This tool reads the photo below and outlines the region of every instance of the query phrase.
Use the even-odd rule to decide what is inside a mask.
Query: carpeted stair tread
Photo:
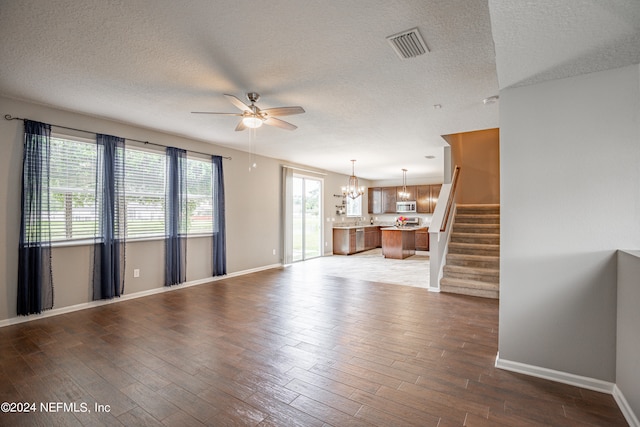
[[[444,266],[445,277],[450,278],[464,280],[499,284],[499,269],[478,267],[474,267],[451,265],[448,264]]]
[[[500,220],[500,214],[464,214],[456,213],[456,223],[474,224],[481,223],[495,224],[499,224]]]
[[[465,243],[451,242],[449,245],[449,253],[458,254],[485,255],[499,256],[500,244],[483,244]]]
[[[500,214],[500,205],[487,205],[465,204],[458,204],[456,208],[457,214],[473,214],[477,213],[482,214]]]
[[[500,224],[469,223],[462,223],[454,222],[452,230],[453,233],[459,232],[492,234],[499,233],[500,229]]]
[[[499,298],[499,285],[479,281],[461,280],[453,278],[443,278],[440,283],[441,291],[443,292],[461,294],[481,297],[497,299]]]
[[[499,256],[484,255],[462,254],[455,254],[449,253],[446,258],[447,262],[446,266],[447,265],[464,266],[469,267],[486,268],[490,268],[499,269]]]
[[[496,233],[477,233],[455,232],[451,232],[451,242],[462,243],[492,244],[499,245],[500,234]]]

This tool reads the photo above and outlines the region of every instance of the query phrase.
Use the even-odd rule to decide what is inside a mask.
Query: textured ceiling
[[[640,63],[640,0],[552,0],[518,1],[489,0],[493,36],[495,41],[496,59],[500,88],[524,85]]]
[[[193,115],[191,111],[237,112],[223,96],[225,92],[243,99],[246,91],[261,93],[260,108],[301,105],[307,113],[283,118],[298,126],[294,132],[264,126],[256,131],[255,150],[259,154],[346,174],[351,173],[350,159],[357,159],[356,174],[367,179],[401,179],[401,168],[408,168],[408,179],[442,176],[442,135],[498,127],[498,104],[483,105],[482,99],[498,93],[498,74],[503,87],[596,70],[591,61],[594,47],[624,46],[602,57],[607,63],[619,66],[638,62],[638,0],[610,1],[561,0],[540,2],[479,0],[362,0],[313,2],[294,0],[251,1],[99,0],[0,0],[0,94],[172,133],[246,151],[250,150],[250,132],[234,132],[237,117]],[[431,51],[424,56],[400,61],[385,37],[417,26]],[[599,38],[593,28],[602,13],[608,27]],[[433,160],[425,159],[426,154],[438,156]]]

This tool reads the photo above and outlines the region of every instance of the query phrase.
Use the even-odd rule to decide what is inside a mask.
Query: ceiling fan
[[[245,95],[252,104],[248,105],[233,95],[223,94],[231,103],[242,111],[241,113],[195,112],[192,114],[207,114],[230,115],[243,117],[235,128],[235,131],[242,131],[248,128],[257,128],[264,124],[277,127],[288,130],[296,130],[297,126],[275,117],[282,116],[300,114],[306,112],[303,108],[299,106],[281,107],[262,109],[255,105],[261,96],[255,92],[250,92]]]

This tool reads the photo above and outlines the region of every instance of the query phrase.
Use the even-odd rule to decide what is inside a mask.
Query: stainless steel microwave
[[[416,201],[398,201],[400,202],[396,202],[396,212],[399,213],[409,213],[416,212]]]

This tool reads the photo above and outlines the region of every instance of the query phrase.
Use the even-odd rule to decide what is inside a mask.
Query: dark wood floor
[[[496,369],[493,365],[497,350],[498,301],[429,292],[425,289],[329,277],[301,263],[289,268],[271,270],[7,327],[0,329],[0,401],[37,403],[37,412],[0,414],[0,426],[142,425],[195,426],[424,426],[580,426],[591,425],[606,426],[627,425],[611,396]],[[42,413],[41,402],[58,412]],[[103,405],[104,412],[96,412],[95,404]]]

